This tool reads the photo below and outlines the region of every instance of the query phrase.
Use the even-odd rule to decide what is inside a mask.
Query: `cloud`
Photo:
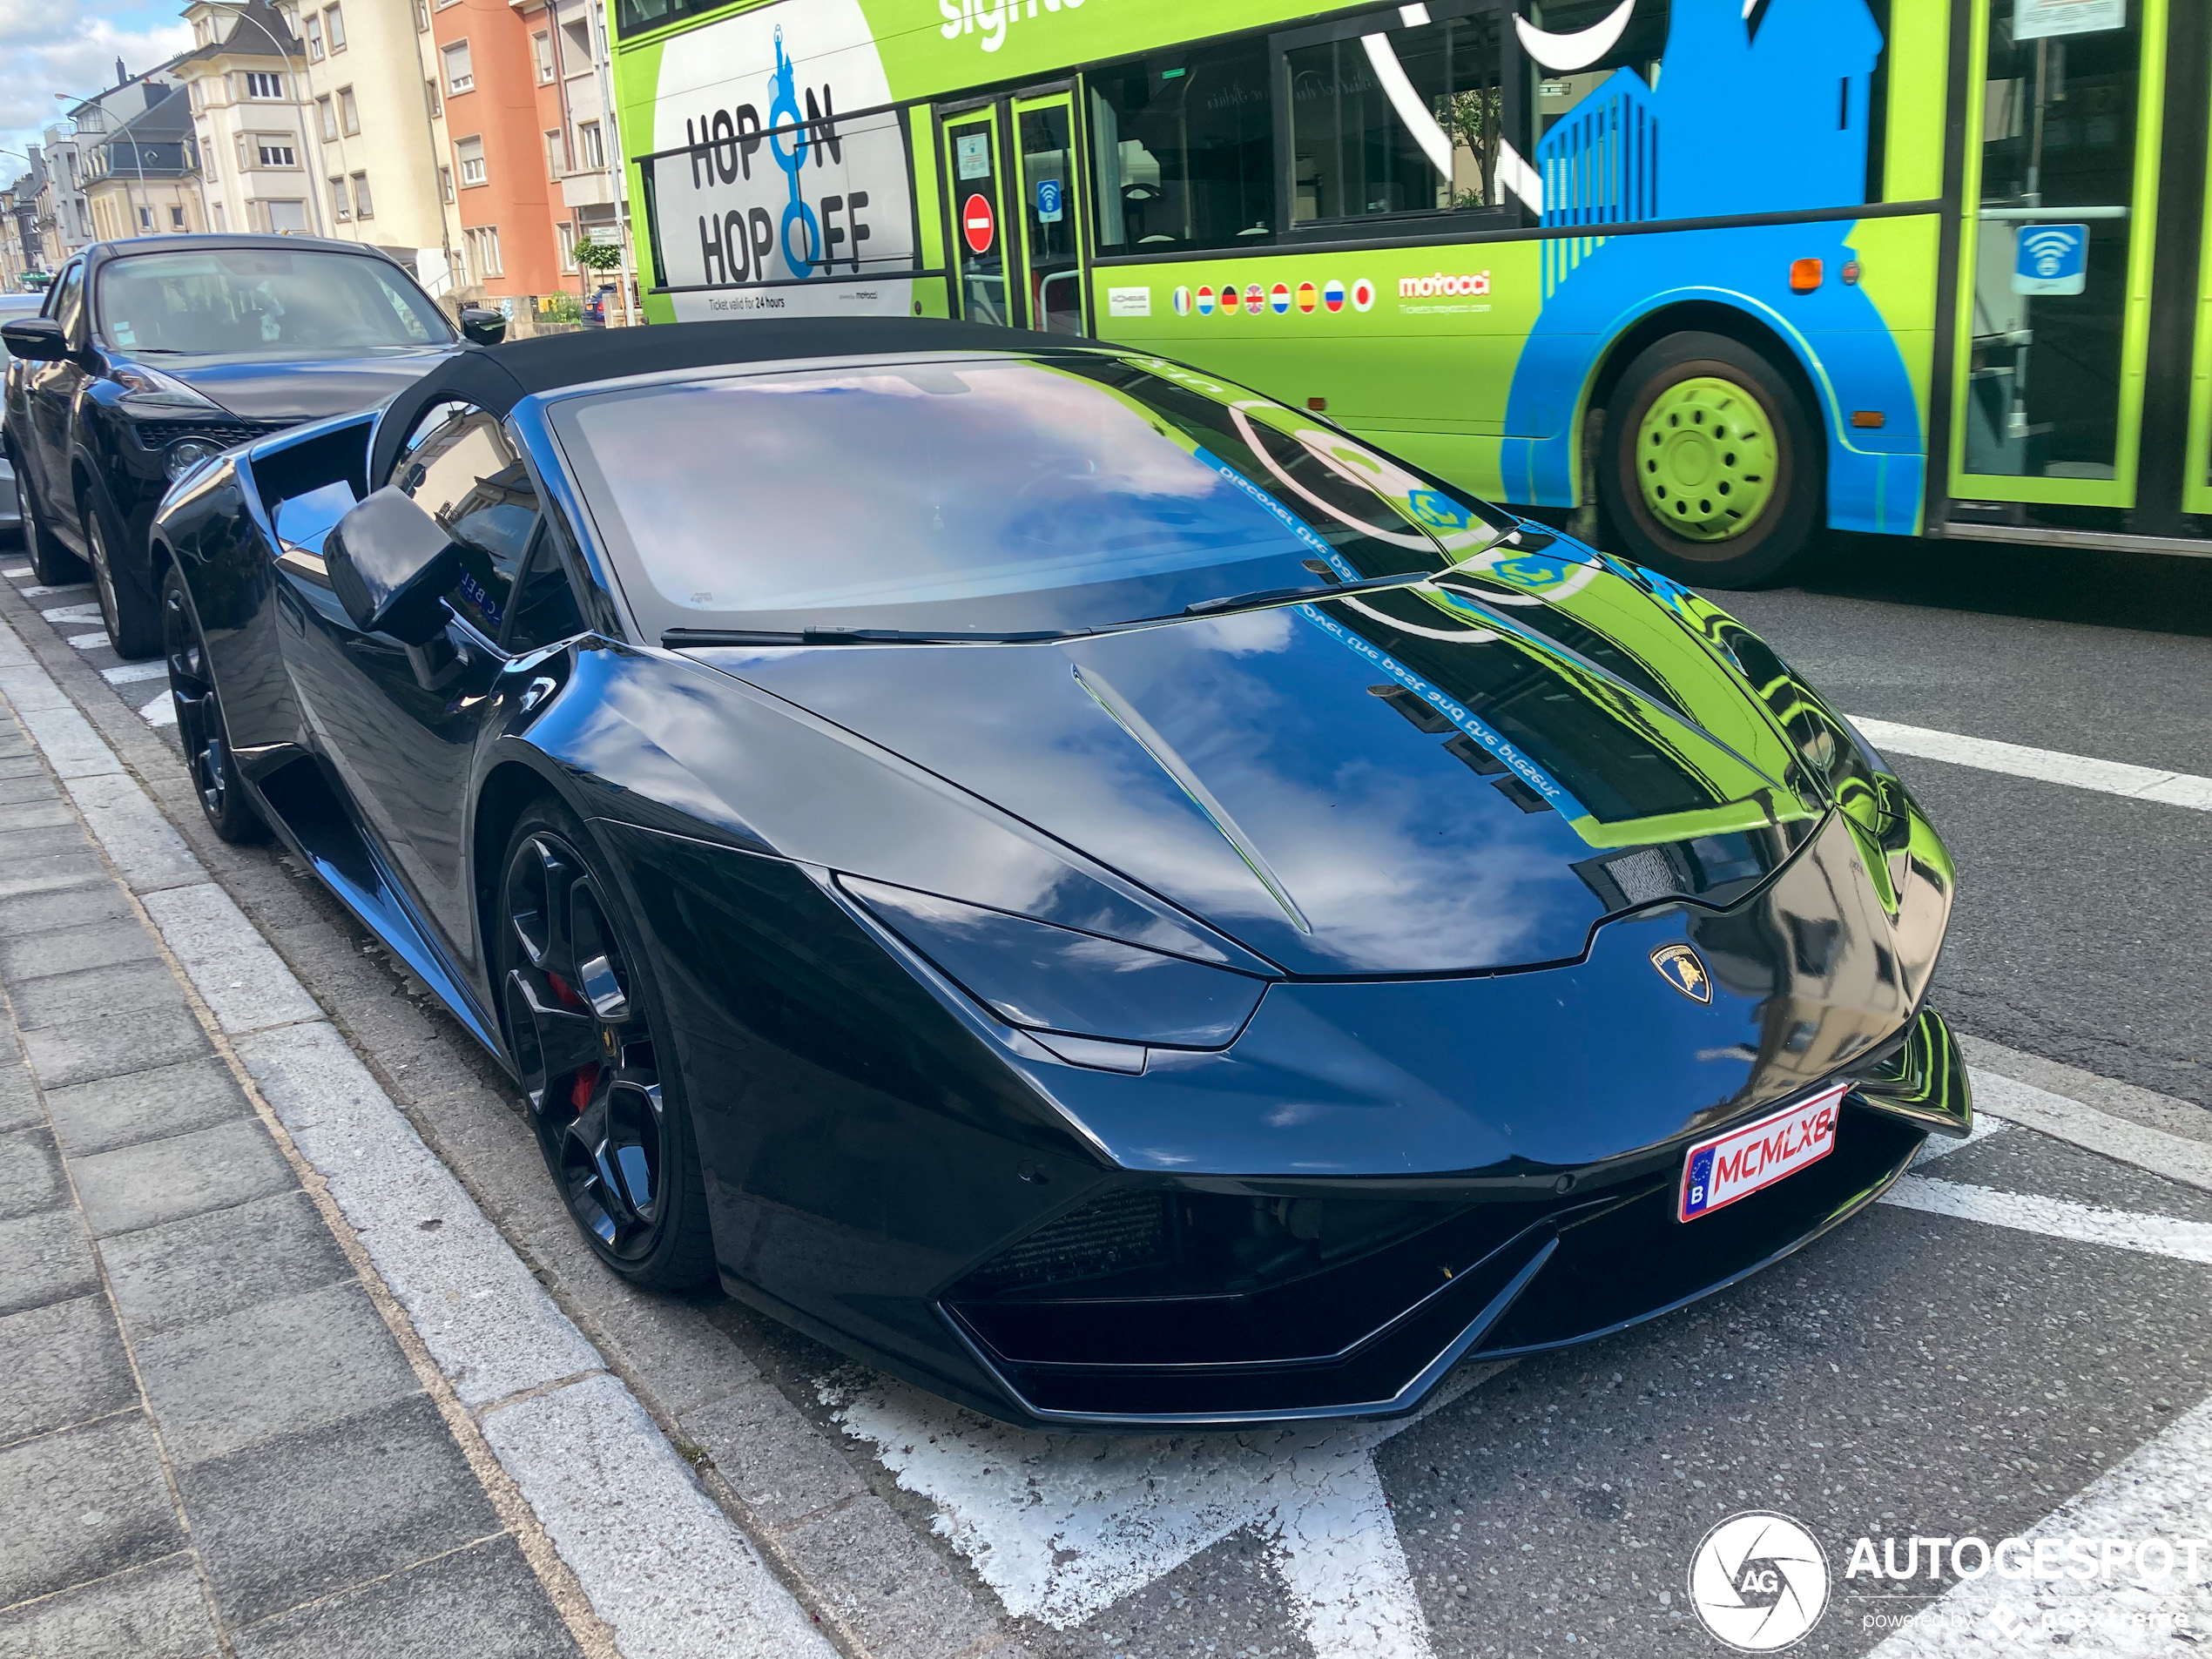
[[[127,0],[0,0],[0,147],[17,152],[42,141],[42,129],[63,118],[68,105],[52,93],[87,94],[112,84],[118,57],[134,75],[171,58],[192,44],[189,26],[166,6],[151,9]],[[0,181],[18,177],[26,165],[19,154],[0,154]]]

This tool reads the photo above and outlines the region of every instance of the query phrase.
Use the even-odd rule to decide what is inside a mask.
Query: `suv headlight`
[[[152,368],[132,366],[114,369],[114,378],[125,389],[117,402],[127,414],[169,418],[180,415],[228,414],[220,406],[183,381]]]
[[[1127,1043],[1199,1049],[1224,1048],[1240,1033],[1266,988],[1268,981],[1112,940],[871,880],[840,875],[840,885],[880,921],[998,1017],[1016,1027]]]

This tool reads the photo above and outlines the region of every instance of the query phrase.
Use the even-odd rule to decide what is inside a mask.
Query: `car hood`
[[[1731,903],[1783,863],[1829,805],[1743,679],[1627,575],[1563,543],[1540,556],[1503,550],[1483,564],[1423,586],[1177,622],[1054,644],[707,648],[691,655],[897,753],[1118,872],[1295,974],[1371,975],[1498,969],[1576,959],[1603,916],[1663,900]]]
[[[341,354],[272,360],[260,357],[163,358],[149,361],[164,374],[182,381],[239,419],[273,424],[293,424],[349,413],[382,403],[451,354],[453,347],[427,347],[367,355]]]

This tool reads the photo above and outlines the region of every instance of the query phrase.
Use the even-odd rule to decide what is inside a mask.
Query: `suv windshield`
[[[222,248],[132,255],[108,260],[100,268],[96,313],[100,336],[125,350],[183,354],[273,355],[322,352],[367,352],[448,343],[455,336],[435,306],[397,268],[379,259],[314,250]]]
[[[1163,363],[1074,352],[1052,358],[928,362],[684,381],[560,400],[550,414],[644,627],[787,632],[891,629],[980,635],[1082,630],[1182,613],[1240,596],[1311,591],[1366,579],[1438,572],[1503,532],[1465,502],[1305,415]]]

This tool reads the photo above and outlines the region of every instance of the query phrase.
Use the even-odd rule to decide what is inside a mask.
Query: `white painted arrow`
[[[1069,1629],[1164,1575],[1206,1548],[1248,1527],[1258,1531],[1317,1659],[1433,1659],[1426,1624],[1372,1456],[1375,1447],[1506,1367],[1468,1366],[1415,1416],[1387,1422],[1305,1426],[1174,1438],[1051,1434],[1001,1426],[896,1384],[879,1382],[853,1392],[826,1382],[822,1396],[848,1433],[870,1443],[899,1484],[936,1506],[934,1528],[965,1556],[1013,1614]]]

